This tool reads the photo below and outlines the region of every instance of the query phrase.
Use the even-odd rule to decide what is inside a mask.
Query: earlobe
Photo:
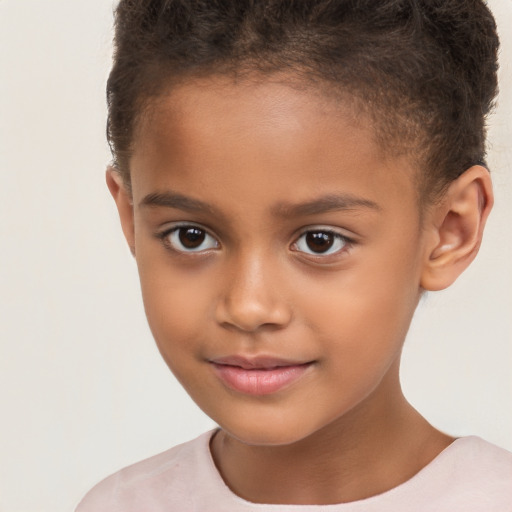
[[[110,192],[117,206],[123,232],[131,252],[135,257],[135,236],[134,227],[133,204],[131,196],[125,184],[121,175],[118,170],[112,167],[109,167],[106,172],[106,182]]]
[[[427,247],[421,282],[422,289],[433,291],[444,289],[451,285],[473,260],[478,252],[481,242],[486,221],[493,205],[493,197],[492,186],[488,170],[481,166],[473,166],[465,172],[450,185],[441,203],[433,208],[429,221],[429,229],[431,244]]]

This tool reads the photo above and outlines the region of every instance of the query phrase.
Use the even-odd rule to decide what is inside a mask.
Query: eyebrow
[[[275,216],[283,217],[306,216],[342,210],[369,209],[377,211],[381,210],[380,206],[376,203],[370,200],[349,194],[331,194],[313,200],[298,204],[288,203],[279,203],[273,207],[272,212]],[[214,207],[207,203],[181,194],[169,191],[161,193],[151,193],[145,196],[139,204],[144,207],[164,207],[177,209],[194,213],[204,213],[212,215],[223,216]]]
[[[175,192],[166,192],[164,193],[151,193],[145,196],[139,204],[140,206],[149,207],[162,207],[173,208],[196,213],[205,213],[212,214],[216,213],[215,209],[209,204],[199,200],[191,198]]]
[[[306,216],[330,212],[332,211],[364,209],[368,209],[380,211],[381,207],[376,203],[370,200],[349,194],[331,194],[306,202],[298,204],[284,203],[279,204],[273,209],[273,213],[277,216],[285,217],[302,216]]]

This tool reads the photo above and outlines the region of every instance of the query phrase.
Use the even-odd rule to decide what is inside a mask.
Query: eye
[[[331,230],[325,230],[320,229],[316,230],[311,230],[303,233],[293,245],[293,249],[311,255],[329,255],[337,253],[344,249],[351,242],[348,238],[338,233]]]
[[[161,236],[165,244],[169,246],[174,250],[185,253],[188,252],[201,252],[211,249],[215,249],[219,247],[218,241],[204,229],[198,226],[192,225],[181,225],[165,232]]]

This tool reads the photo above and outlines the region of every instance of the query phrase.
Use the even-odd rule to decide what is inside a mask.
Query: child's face
[[[134,229],[125,215],[124,229],[135,248],[147,317],[160,351],[170,368],[198,405],[229,433],[246,442],[260,444],[285,444],[304,438],[329,425],[336,425],[353,407],[370,413],[391,403],[399,395],[398,366],[401,348],[420,294],[425,247],[412,168],[406,158],[386,158],[373,140],[371,126],[341,107],[307,90],[300,91],[279,83],[240,84],[214,79],[183,86],[159,101],[137,133],[131,165]]]

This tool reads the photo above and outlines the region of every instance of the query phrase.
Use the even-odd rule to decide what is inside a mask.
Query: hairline
[[[326,78],[319,72],[308,68],[288,70],[270,70],[265,71],[246,65],[219,70],[213,70],[208,67],[203,67],[189,71],[182,71],[174,75],[170,72],[162,73],[159,83],[155,84],[152,90],[142,94],[137,99],[138,105],[133,120],[129,151],[126,157],[126,169],[113,165],[122,177],[127,190],[131,192],[130,167],[129,163],[133,150],[133,143],[144,126],[148,122],[161,101],[169,98],[177,88],[197,85],[204,86],[210,81],[222,83],[227,80],[240,85],[272,81],[300,91],[308,91],[327,101],[346,115],[350,115],[350,121],[356,126],[366,122],[374,136],[374,140],[384,158],[405,156],[410,161],[418,197],[418,206],[422,211],[427,204],[436,202],[433,198],[429,198],[428,181],[424,176],[427,171],[421,164],[426,161],[425,153],[427,153],[424,141],[415,136],[414,141],[406,140],[399,141],[399,133],[386,134],[383,120],[388,110],[385,105],[385,100],[379,103],[368,101],[367,96],[356,92],[357,84],[348,87]],[[434,195],[437,199],[443,195],[442,191]],[[410,123],[419,124],[411,119]],[[396,113],[395,118],[401,117]],[[400,94],[395,92],[396,97]]]

